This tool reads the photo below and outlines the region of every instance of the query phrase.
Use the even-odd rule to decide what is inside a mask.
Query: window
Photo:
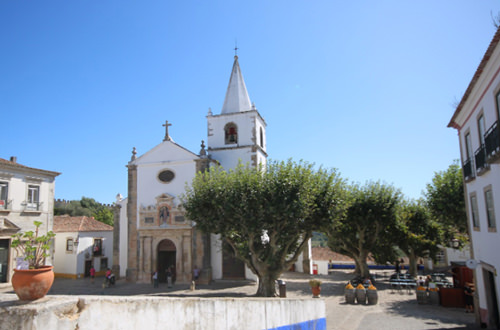
[[[94,239],[93,250],[93,255],[96,256],[101,256],[103,254],[102,247],[102,239]]]
[[[480,228],[479,219],[477,202],[477,198],[476,193],[472,193],[470,196],[471,215],[472,219],[472,224],[474,228],[478,229]]]
[[[498,117],[496,118],[500,118],[500,90],[496,95],[496,101],[497,111],[497,115]]]
[[[471,139],[470,133],[467,133],[465,136],[466,153],[466,157],[467,159],[471,159],[472,155],[473,155]]]
[[[238,135],[237,128],[236,124],[232,123],[228,123],[225,127],[225,144],[234,144],[238,143]]]
[[[485,190],[484,192],[485,196],[486,209],[487,213],[488,227],[490,229],[495,229],[496,225],[494,209],[493,193],[490,185]]]
[[[0,182],[0,209],[5,209],[7,208],[8,200],[8,183],[6,182]]]
[[[485,130],[484,117],[482,113],[478,118],[478,130],[480,145],[484,145],[484,138]]]
[[[27,209],[34,210],[38,210],[39,202],[39,191],[40,187],[37,185],[28,185],[28,190],[27,205]]]
[[[436,253],[436,259],[435,257],[436,263],[437,264],[446,264],[446,255],[444,250],[441,250]]]
[[[68,252],[72,252],[73,250],[74,243],[72,238],[68,238],[70,239],[67,239],[66,244],[66,251]]]
[[[175,175],[173,171],[169,170],[163,170],[158,174],[158,178],[161,182],[165,183],[169,183],[170,182],[174,179]]]
[[[101,258],[100,263],[100,269],[103,270],[107,269],[108,267],[108,259],[106,258]]]
[[[261,126],[260,129],[260,144],[261,148],[264,148],[264,139],[263,130]]]

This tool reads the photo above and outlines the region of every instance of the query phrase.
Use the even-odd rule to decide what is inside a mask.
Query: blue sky
[[[267,123],[267,145],[269,157],[276,160],[300,159],[338,170],[347,180],[363,183],[368,180],[380,180],[394,185],[410,198],[418,198],[436,171],[445,170],[459,155],[457,132],[447,125],[495,32],[491,16],[500,13],[500,2],[496,0],[329,1],[194,1],[64,0],[26,1],[2,0],[0,4],[0,85],[1,159],[16,155],[20,164],[63,173],[56,180],[56,198],[74,200],[86,195],[104,203],[112,203],[117,193],[127,195],[127,164],[134,146],[142,154],[161,142],[164,135],[163,123],[166,119],[174,124],[169,130],[175,142],[198,154],[201,140],[206,140],[206,115],[209,108],[220,114],[232,66],[236,39],[240,64],[250,97]]]

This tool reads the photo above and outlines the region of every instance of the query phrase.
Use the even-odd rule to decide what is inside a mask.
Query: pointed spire
[[[239,65],[238,60],[238,56],[235,56],[231,75],[224,102],[222,109],[221,114],[240,112],[251,110],[251,103]]]

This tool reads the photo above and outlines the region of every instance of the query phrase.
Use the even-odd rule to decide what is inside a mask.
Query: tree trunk
[[[361,274],[361,267],[357,259],[358,258],[354,258],[355,266],[354,274],[359,275]]]
[[[417,276],[418,272],[415,251],[414,253],[413,249],[410,249],[410,252],[408,256],[409,260],[409,270],[410,275],[414,277]]]
[[[356,265],[359,266],[359,275],[364,278],[370,276],[369,270],[366,259],[367,257],[367,252],[361,252],[360,254],[355,260]]]
[[[259,276],[259,280],[257,294],[255,295],[262,297],[274,297],[277,295],[276,292],[276,284],[277,276],[276,276],[272,274],[264,274],[266,275]]]

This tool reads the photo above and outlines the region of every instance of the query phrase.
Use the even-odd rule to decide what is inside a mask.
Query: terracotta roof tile
[[[62,216],[55,216],[53,230],[55,233],[60,232],[76,232],[113,231],[113,227],[101,222],[96,220],[92,217],[80,216],[73,217],[66,215]]]
[[[21,164],[17,163],[17,161],[11,161],[6,159],[0,158],[0,165],[4,165],[11,168],[16,168],[21,169],[38,171],[55,177],[56,176],[60,175],[62,173],[57,172],[40,169],[26,166]]]

